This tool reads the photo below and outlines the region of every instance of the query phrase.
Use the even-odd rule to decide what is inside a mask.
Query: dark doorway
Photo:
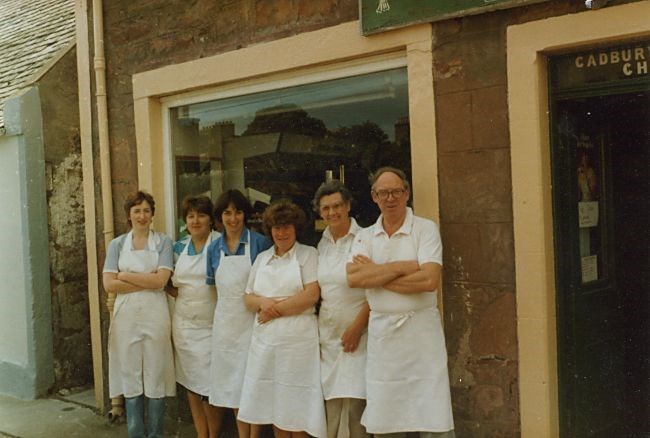
[[[552,158],[558,330],[558,360],[561,437],[650,437],[650,298],[649,220],[650,192],[649,152],[650,144],[650,87],[646,76],[636,77],[632,81],[618,80],[601,71],[597,86],[586,76],[567,85],[566,89],[551,87]],[[550,59],[551,84],[562,84],[553,76],[564,72]],[[578,60],[579,56],[567,55],[557,61]]]
[[[615,253],[615,272],[623,315],[623,357],[625,377],[624,406],[626,429],[631,436],[650,436],[650,326],[648,322],[650,315],[650,265],[649,258],[650,242],[649,227],[650,221],[649,204],[650,192],[649,155],[650,133],[650,93],[631,94],[610,98],[612,110],[621,117],[620,122],[613,127],[614,149],[617,153],[612,153],[612,168]]]

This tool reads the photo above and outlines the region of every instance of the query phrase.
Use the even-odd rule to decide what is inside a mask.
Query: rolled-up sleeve
[[[109,244],[107,251],[103,269],[103,273],[119,273],[119,268],[118,266],[119,262],[119,255],[121,247],[120,242],[120,237],[119,237],[112,240]]]
[[[174,261],[173,258],[173,243],[170,237],[162,234],[161,242],[158,250],[159,254],[158,265],[158,269],[166,269],[173,272]]]
[[[301,247],[303,253],[300,261],[301,269],[301,276],[303,283],[303,285],[314,282],[318,280],[318,253],[316,249],[312,247],[306,246]]]
[[[427,220],[422,222],[418,235],[418,263],[421,264],[433,262],[442,265],[442,244],[439,229],[437,224]]]

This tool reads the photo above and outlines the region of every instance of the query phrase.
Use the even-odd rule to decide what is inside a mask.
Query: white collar
[[[406,216],[402,224],[398,230],[393,234],[410,234],[412,230],[413,226],[413,221],[414,215],[412,210],[410,207],[406,207]],[[387,234],[383,226],[383,213],[372,226],[372,234],[376,236],[383,233]]]
[[[156,250],[158,245],[160,242],[160,236],[152,230],[149,230],[148,240],[146,249],[151,251]],[[133,230],[130,230],[127,235],[125,243],[125,247],[129,250],[134,250],[133,245]]]
[[[353,217],[350,217],[351,222],[350,227],[347,234],[338,239],[339,240],[343,239],[349,235],[356,236],[361,228]],[[329,225],[323,232],[323,237],[334,243],[334,242]]]
[[[290,250],[289,250],[282,255],[280,256],[277,255],[275,250],[275,246],[272,246],[271,249],[272,255],[270,259],[277,259],[292,258],[295,256],[297,245],[298,247],[299,243],[296,239],[296,241]]]

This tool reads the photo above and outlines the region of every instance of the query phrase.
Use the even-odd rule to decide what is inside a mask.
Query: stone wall
[[[508,25],[584,10],[584,5],[557,1],[448,21],[434,25],[434,72],[440,181],[441,228],[444,247],[444,301],[446,334],[457,435],[486,438],[519,436],[519,404],[517,327],[509,131],[507,97],[506,30]]]
[[[78,100],[76,73],[76,56],[74,46],[39,81],[43,119],[43,137],[46,166],[50,271],[50,278],[52,295],[53,355],[55,378],[55,390],[87,385],[93,383],[88,299],[81,160],[80,154]]]

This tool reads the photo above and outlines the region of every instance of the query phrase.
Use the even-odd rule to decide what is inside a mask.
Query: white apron
[[[255,320],[243,388],[238,419],[253,424],[273,424],[281,429],[289,431],[304,431],[315,437],[326,437],[326,424],[324,403],[321,388],[318,331],[317,321],[312,308],[299,315],[280,317],[262,325]],[[273,298],[289,297],[303,289],[299,262],[294,251],[289,265],[281,264],[267,264],[273,255],[274,247],[260,255],[262,259],[254,282],[254,293]]]
[[[367,395],[367,404],[361,421],[369,433],[394,433],[408,431],[445,432],[454,428],[447,365],[447,351],[439,313],[436,307],[436,293],[400,294],[381,288],[367,291],[367,298],[371,308],[368,330],[368,348],[366,373]],[[396,234],[382,244],[379,236],[374,238],[378,244],[373,250],[373,262],[383,263],[395,260],[417,260],[418,247],[414,234],[406,236]]]
[[[161,289],[117,294],[109,334],[109,392],[111,398],[121,395],[133,397],[143,394],[150,398],[158,398],[175,395],[175,385],[170,320],[165,291]],[[120,272],[150,273],[157,271],[159,254],[156,249],[161,237],[151,230],[146,250],[132,250],[132,232],[127,233],[119,258],[118,267]]]
[[[234,255],[226,256],[222,249],[219,265],[215,274],[215,280],[219,298],[214,316],[212,348],[212,360],[210,370],[210,404],[217,406],[232,408],[239,408],[240,399],[248,355],[252,330],[255,314],[247,309],[244,302],[246,283],[251,269],[250,244],[245,244],[245,255]]]
[[[178,288],[178,295],[175,300],[174,310],[172,320],[172,337],[174,345],[176,381],[188,390],[201,395],[207,396],[209,392],[211,339],[212,335],[212,322],[217,299],[214,287],[206,284],[206,258],[207,248],[214,238],[218,237],[217,233],[211,232],[201,254],[192,255],[188,253],[191,241],[186,245],[176,262],[172,283]]]
[[[318,272],[318,280],[321,290],[321,306],[318,318],[319,326],[321,357],[321,377],[324,399],[328,400],[336,398],[366,398],[365,376],[367,345],[367,333],[362,334],[358,347],[353,353],[347,353],[343,351],[341,337],[348,326],[352,323],[365,302],[365,290],[349,288],[347,284],[346,265],[354,239],[349,238],[344,241],[339,240],[336,245],[327,245],[319,255]]]

